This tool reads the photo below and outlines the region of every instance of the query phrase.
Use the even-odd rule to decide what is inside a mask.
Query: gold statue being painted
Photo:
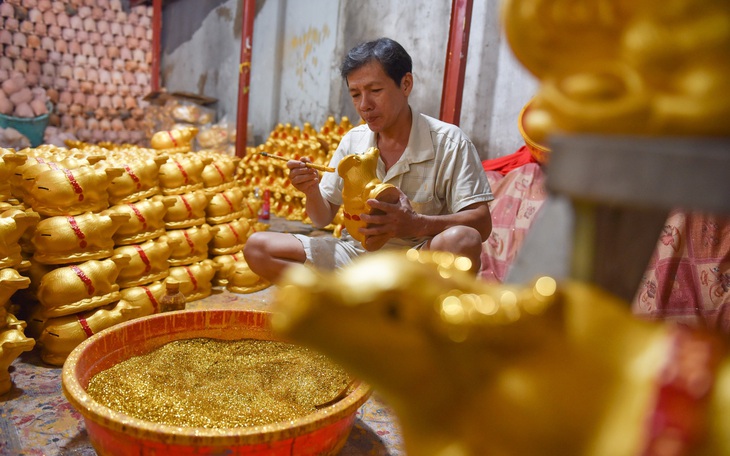
[[[360,219],[360,214],[376,213],[367,203],[367,199],[375,199],[391,203],[397,202],[400,194],[396,187],[391,184],[382,183],[376,176],[376,172],[380,151],[376,147],[372,147],[362,154],[352,154],[345,157],[338,164],[337,171],[344,181],[342,193],[343,202],[344,226],[352,237],[360,242],[366,250],[373,251],[380,249],[387,240],[374,244],[358,231],[367,224]]]
[[[679,454],[730,455],[730,364],[725,345],[709,334],[633,318],[626,303],[591,285],[578,282],[559,283],[545,276],[530,286],[515,287],[481,281],[468,274],[469,261],[447,253],[411,250],[378,252],[361,257],[338,272],[320,273],[302,264],[287,271],[278,289],[272,323],[275,330],[291,340],[316,348],[379,391],[394,409],[402,427],[407,453],[414,456],[554,455],[605,456]]]

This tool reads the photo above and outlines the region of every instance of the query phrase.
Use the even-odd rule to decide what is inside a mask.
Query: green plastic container
[[[48,113],[34,118],[22,118],[0,114],[0,127],[5,128],[14,128],[29,139],[32,147],[36,147],[42,144],[45,130],[49,122],[49,115],[52,110],[52,104],[48,103]]]

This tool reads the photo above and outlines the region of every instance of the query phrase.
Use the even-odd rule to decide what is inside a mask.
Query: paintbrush
[[[325,172],[335,172],[335,169],[330,167],[313,163],[307,162],[303,162],[307,168],[310,168]],[[270,158],[276,159],[284,161],[289,161],[289,159],[284,157],[279,156],[267,153],[268,152],[259,152],[259,154],[264,156]]]

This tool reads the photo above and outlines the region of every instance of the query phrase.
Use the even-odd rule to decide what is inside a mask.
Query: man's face
[[[398,86],[385,72],[379,62],[373,61],[351,72],[347,79],[349,91],[354,106],[361,117],[368,125],[372,131],[377,132],[387,131],[403,113],[408,107],[408,97],[412,84],[412,77],[409,72]]]

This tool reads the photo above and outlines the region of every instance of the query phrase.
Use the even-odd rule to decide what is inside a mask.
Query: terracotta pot
[[[9,31],[14,32],[19,30],[19,24],[20,26],[18,19],[14,18],[10,17],[12,18],[6,18],[5,21],[5,26],[4,24],[5,29]]]
[[[33,33],[34,28],[34,24],[27,20],[22,20],[19,25],[19,29],[22,33],[29,34]]]
[[[25,47],[20,49],[20,59],[18,59],[24,61],[27,63],[31,62],[33,59],[35,54],[33,48],[29,47]]]
[[[20,32],[15,32],[13,36],[12,44],[19,47],[25,47],[27,44],[27,37],[24,33]]]
[[[55,49],[55,43],[53,39],[49,36],[48,36],[41,38],[41,48],[48,51],[51,51]]]
[[[65,7],[64,7],[61,12],[57,12],[56,15],[56,23],[59,27],[66,28],[70,27],[70,21],[68,16],[65,12]],[[60,3],[62,2],[58,2],[56,3]]]
[[[31,23],[35,24],[43,21],[43,13],[39,10],[36,8],[31,8],[28,12],[28,19]]]
[[[69,17],[69,19],[70,27],[75,30],[82,30],[83,28],[83,20],[80,16],[76,15]]]
[[[41,73],[41,63],[37,61],[29,59],[28,60],[28,73],[31,74],[40,75]]]
[[[34,27],[32,34],[33,33],[40,38],[46,36],[47,34],[47,25],[43,22],[38,22],[34,24]]]
[[[55,76],[56,74],[56,66],[48,62],[47,62],[42,65],[41,69],[41,73],[42,75]]]
[[[54,39],[57,39],[62,37],[62,28],[56,25],[52,25],[48,27],[47,32],[47,36]]]

